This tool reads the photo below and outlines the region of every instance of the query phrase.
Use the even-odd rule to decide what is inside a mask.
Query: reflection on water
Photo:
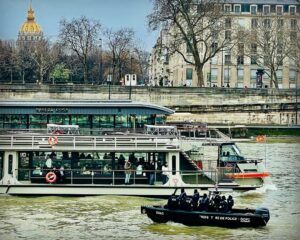
[[[245,156],[267,156],[267,167],[272,175],[265,187],[257,190],[243,193],[233,193],[236,205],[242,207],[251,207],[264,206],[270,208],[271,218],[267,227],[256,229],[231,229],[212,227],[188,227],[177,223],[159,224],[154,223],[144,215],[140,215],[140,205],[148,204],[163,204],[166,200],[134,197],[114,197],[108,196],[86,197],[24,197],[0,196],[0,235],[2,240],[13,239],[42,239],[46,237],[52,239],[131,239],[135,238],[152,239],[241,239],[297,239],[300,232],[300,225],[298,221],[300,217],[300,162],[300,150],[296,144],[270,144],[264,145],[245,143],[239,145]]]

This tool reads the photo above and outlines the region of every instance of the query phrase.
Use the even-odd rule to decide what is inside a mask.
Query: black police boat
[[[226,212],[223,212],[210,208],[204,210],[197,207],[193,207],[191,204],[191,199],[189,198],[186,199],[184,204],[180,206],[175,202],[178,202],[178,198],[173,194],[170,198],[167,205],[163,206],[141,206],[141,213],[146,215],[153,221],[157,223],[165,223],[169,221],[175,222],[190,226],[214,226],[231,228],[246,227],[259,227],[266,226],[270,218],[270,214],[268,208],[261,208],[251,209],[247,208],[243,209],[233,208]]]

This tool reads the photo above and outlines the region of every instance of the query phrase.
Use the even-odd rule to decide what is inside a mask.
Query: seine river
[[[213,227],[188,227],[177,223],[158,224],[154,223],[144,215],[140,215],[140,206],[144,204],[158,204],[165,203],[165,200],[134,197],[112,197],[108,196],[86,197],[22,197],[0,196],[0,240],[18,239],[87,239],[217,239],[299,239],[300,233],[300,145],[279,143],[273,144],[239,143],[239,147],[246,156],[267,156],[267,168],[272,173],[272,177],[263,189],[245,193],[233,193],[237,207],[251,207],[262,206],[270,208],[271,218],[266,227],[255,229],[248,228],[232,229]]]

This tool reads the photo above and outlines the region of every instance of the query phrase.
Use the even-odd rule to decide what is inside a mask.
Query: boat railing
[[[47,173],[52,172],[56,173],[57,177],[56,183],[69,184],[99,184],[116,185],[120,185],[124,184],[125,178],[125,170],[97,169],[88,169],[90,170],[82,169],[45,169],[36,168],[32,169],[26,168],[20,168],[15,170],[15,173],[19,181],[24,181],[32,183],[48,184],[46,178]],[[169,184],[175,185],[178,183],[173,180],[178,178],[177,177],[179,173],[184,183],[189,184],[195,184],[208,183],[201,172],[197,171],[173,171],[166,172],[170,180]],[[142,184],[149,185],[149,176],[151,173],[154,174],[154,179],[155,185],[163,185],[162,180],[162,171],[158,170],[152,171],[154,170],[131,170],[130,184]],[[211,171],[212,176],[218,173],[215,171]],[[61,173],[61,172],[63,172],[63,178]]]
[[[28,135],[0,135],[0,149],[14,148],[18,149],[23,148],[38,149],[57,148],[55,149],[62,148],[75,149],[82,148],[99,149],[103,148],[112,150],[122,148],[135,149],[144,148],[155,149],[157,150],[162,148],[169,149],[179,149],[179,145],[175,138],[162,137],[158,136],[148,136],[142,135],[122,136],[103,136],[99,137],[95,136],[85,136],[77,135],[79,136],[61,135]],[[56,139],[54,142],[52,138]]]

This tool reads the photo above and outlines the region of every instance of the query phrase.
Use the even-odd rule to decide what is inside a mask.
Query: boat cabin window
[[[155,170],[161,170],[162,165],[166,162],[166,153],[157,153],[155,152],[151,153],[133,152],[135,153],[126,152],[122,153],[118,152],[117,153],[113,152],[33,152],[30,167],[24,167],[23,172],[29,172],[28,168],[32,169],[32,176],[35,177],[42,176],[47,169],[59,169],[63,166],[66,176],[71,176],[71,171],[74,177],[85,177],[93,175],[95,177],[98,175],[112,176],[114,170],[116,174],[124,175],[124,166],[126,160],[130,160],[132,170],[136,170],[136,174],[146,176],[147,171],[151,160],[155,161]],[[21,153],[25,166],[29,158],[28,153]],[[19,169],[20,172],[23,169]]]
[[[234,144],[229,144],[227,145],[222,145],[220,151],[221,157],[220,155],[220,160],[225,161],[231,161],[244,160],[244,158],[245,157],[241,156],[241,153],[238,147]]]
[[[13,172],[13,156],[11,153],[8,157],[8,174],[12,174]]]
[[[3,160],[4,152],[0,152],[0,179],[2,179],[3,175]]]
[[[33,153],[31,152],[19,152],[18,157],[18,180],[29,180],[29,176],[30,162],[31,157],[29,156]]]
[[[175,175],[176,173],[176,156],[172,156],[172,175]]]

